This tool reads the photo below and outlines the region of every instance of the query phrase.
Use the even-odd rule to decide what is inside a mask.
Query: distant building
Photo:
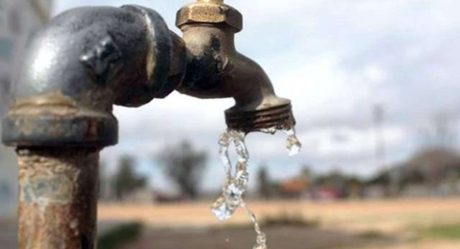
[[[460,194],[460,155],[454,151],[442,147],[437,148],[428,148],[421,151],[412,156],[409,160],[379,173],[378,175],[368,182],[368,186],[366,192],[366,196],[373,197],[379,197],[397,195],[411,197],[442,196],[451,196]]]
[[[293,178],[283,181],[278,184],[278,193],[280,197],[285,198],[292,198],[297,199],[306,197],[310,194],[312,181],[311,176],[311,171],[306,167],[301,170],[300,175]]]
[[[300,178],[294,178],[281,182],[280,187],[280,193],[281,197],[286,198],[300,198],[305,194],[308,189],[309,185],[309,182],[304,179]]]
[[[20,58],[22,49],[28,37],[49,19],[52,1],[50,0],[0,0],[0,116],[4,116],[9,100],[9,94],[12,88],[11,81],[11,77],[16,65]],[[17,197],[17,169],[13,150],[0,145],[0,217],[14,215]]]

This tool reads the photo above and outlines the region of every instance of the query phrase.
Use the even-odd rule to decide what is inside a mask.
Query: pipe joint
[[[73,9],[56,17],[30,40],[15,80],[15,99],[3,121],[3,142],[15,146],[47,146],[68,145],[92,147],[101,147],[115,144],[117,140],[117,122],[112,113],[112,105],[137,106],[144,104],[155,98],[164,98],[179,85],[185,72],[185,48],[182,40],[169,30],[160,15],[153,10],[138,6],[128,5],[120,8],[106,7],[89,7]]]

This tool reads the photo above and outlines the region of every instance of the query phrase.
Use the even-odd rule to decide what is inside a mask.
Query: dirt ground
[[[218,248],[227,249],[250,249],[254,245],[255,239],[254,231],[248,228],[242,229],[181,229],[171,230],[151,229],[138,241],[124,248],[125,249],[150,249],[154,248],[169,249],[179,249],[184,247],[201,249],[204,248],[214,249]],[[368,241],[355,236],[344,234],[340,232],[330,231],[323,231],[319,229],[303,229],[296,227],[282,226],[284,227],[270,228],[264,229],[269,239],[268,244],[269,248],[298,249],[309,248],[313,249],[330,248],[337,248],[337,246],[352,246],[356,247],[368,244]]]
[[[261,220],[267,217],[275,217],[290,214],[303,217],[307,220],[317,222],[319,226],[311,227],[281,226],[261,228],[267,233],[269,248],[310,249],[328,248],[337,249],[359,248],[366,249],[460,249],[460,241],[419,237],[418,230],[428,227],[449,224],[460,224],[460,199],[407,199],[363,201],[320,202],[286,202],[282,201],[264,202],[249,201],[250,206]],[[104,220],[141,221],[148,227],[139,240],[126,247],[126,249],[142,248],[169,249],[179,249],[184,247],[205,249],[218,248],[246,249],[252,247],[255,239],[255,234],[248,225],[248,218],[241,209],[229,222],[223,223],[218,222],[209,211],[209,202],[198,203],[149,205],[121,205],[101,204],[99,210],[99,219]]]

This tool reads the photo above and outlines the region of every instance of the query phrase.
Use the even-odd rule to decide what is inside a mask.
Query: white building
[[[15,65],[20,57],[23,46],[29,35],[36,30],[44,23],[48,20],[51,8],[51,0],[0,0],[0,116],[4,115],[8,101],[8,96],[11,89],[11,75],[14,71]],[[14,215],[15,211],[17,197],[17,169],[14,152],[13,148],[7,148],[0,144],[0,217],[10,216]]]

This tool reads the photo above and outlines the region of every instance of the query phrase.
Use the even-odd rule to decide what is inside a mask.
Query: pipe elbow
[[[131,5],[119,8],[109,7],[87,7],[70,10],[56,17],[47,25],[36,33],[27,46],[18,71],[13,80],[14,86],[14,99],[6,116],[3,120],[3,142],[9,145],[22,146],[50,146],[66,144],[80,146],[103,146],[115,144],[117,140],[117,122],[112,113],[112,105],[138,106],[146,103],[156,97],[164,97],[174,90],[181,81],[185,68],[185,49],[182,41],[169,30],[161,17],[154,10]]]

